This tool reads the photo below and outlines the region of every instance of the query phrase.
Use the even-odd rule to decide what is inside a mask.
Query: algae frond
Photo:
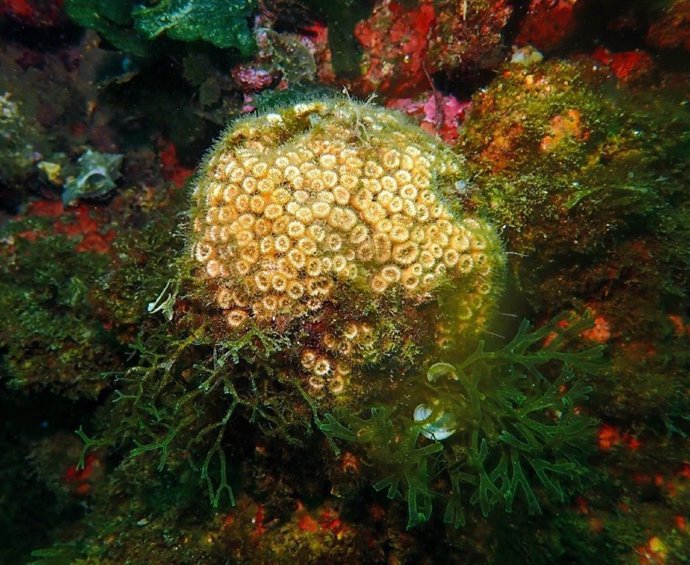
[[[510,513],[516,501],[526,502],[529,514],[541,512],[540,498],[549,497],[564,501],[566,492],[562,482],[575,480],[585,471],[584,460],[592,435],[593,419],[580,412],[580,405],[592,390],[583,376],[596,370],[602,353],[601,347],[575,350],[562,347],[587,327],[587,319],[573,323],[567,330],[557,329],[564,315],[535,330],[524,320],[512,340],[499,349],[487,350],[481,340],[473,354],[456,364],[440,363],[431,366],[425,379],[411,379],[404,383],[395,403],[374,406],[364,418],[345,412],[327,413],[318,426],[332,443],[347,442],[362,446],[367,458],[384,477],[374,484],[375,490],[386,490],[389,499],[401,497],[408,503],[408,529],[431,519],[433,500],[439,499],[445,504],[444,521],[456,527],[466,525],[466,507],[478,505],[484,518],[497,506]],[[412,416],[414,404],[422,400],[435,407],[427,420],[432,421],[443,413],[452,413],[458,433],[443,442],[425,439],[422,434],[427,421],[415,422]]]
[[[227,455],[232,449],[228,444],[243,439],[235,433],[229,442],[226,433],[241,416],[265,435],[279,435],[288,443],[299,444],[300,429],[310,430],[309,418],[301,418],[290,406],[290,396],[301,398],[299,390],[285,391],[286,382],[270,365],[268,358],[290,345],[282,337],[258,329],[248,332],[238,340],[216,342],[203,327],[186,338],[178,339],[161,331],[146,338],[140,335],[132,345],[132,353],[137,359],[136,364],[117,377],[121,384],[114,394],[114,410],[120,414],[116,424],[110,423],[98,438],[90,437],[81,427],[76,433],[85,442],[80,465],[88,451],[100,447],[110,447],[122,452],[127,460],[150,454],[158,456],[157,467],[159,472],[185,459],[198,473],[198,477],[207,487],[211,504],[216,509],[225,494],[230,504],[234,504],[234,494],[230,484]]]

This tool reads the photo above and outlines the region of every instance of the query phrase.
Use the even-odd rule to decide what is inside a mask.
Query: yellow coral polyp
[[[442,299],[441,293],[450,293],[437,317],[450,329],[456,321],[477,332],[494,303],[504,256],[492,228],[479,218],[466,218],[458,203],[452,201],[452,189],[463,174],[462,159],[397,113],[344,98],[297,104],[237,121],[220,139],[200,173],[194,192],[191,219],[191,257],[203,291],[213,298],[228,331],[237,331],[252,325],[272,328],[277,315],[295,336],[318,332],[321,326],[310,323],[328,307],[345,326],[326,324],[338,343],[331,349],[311,335],[311,343],[322,343],[313,349],[301,346],[300,365],[318,387],[339,393],[348,386],[352,363],[343,357],[358,355],[360,344],[366,319],[361,307],[368,302],[377,305],[376,316],[396,318],[404,307]]]

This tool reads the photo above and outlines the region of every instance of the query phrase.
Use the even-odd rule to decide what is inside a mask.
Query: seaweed
[[[279,336],[256,329],[248,332],[240,339],[215,342],[207,328],[202,327],[186,338],[176,339],[162,331],[146,336],[141,333],[131,347],[137,362],[123,373],[117,376],[120,386],[114,393],[113,404],[118,417],[92,438],[82,427],[75,432],[84,442],[78,468],[83,467],[86,454],[93,449],[106,447],[121,453],[125,463],[149,453],[156,455],[158,472],[162,471],[179,459],[187,460],[206,488],[212,508],[218,508],[224,498],[233,506],[235,502],[227,454],[232,451],[228,444],[240,437],[236,434],[230,439],[226,434],[241,417],[266,435],[280,435],[287,443],[300,444],[299,431],[311,429],[311,420],[300,418],[288,405],[282,386],[285,382],[274,370],[268,360],[273,354],[286,348],[290,344]]]
[[[196,41],[206,41],[220,48],[235,48],[243,55],[250,55],[255,47],[253,36],[247,22],[256,6],[255,0],[237,0],[230,2],[223,0],[163,0],[150,6],[139,5],[132,12],[136,29],[147,39],[152,40],[162,35],[166,35],[170,38],[187,42]]]
[[[119,49],[140,56],[145,56],[148,52],[149,46],[147,41],[133,27],[132,10],[136,4],[135,0],[121,0],[114,2],[109,2],[105,0],[66,0],[65,9],[68,16],[78,24],[87,28],[95,30],[114,46]]]
[[[524,321],[511,341],[495,350],[480,341],[473,353],[452,363],[434,363],[423,378],[402,375],[397,381],[397,398],[373,399],[367,410],[357,413],[344,406],[329,412],[301,388],[299,379],[279,359],[290,356],[291,342],[280,334],[254,327],[236,339],[219,339],[210,320],[205,321],[171,306],[191,299],[182,292],[184,281],[168,284],[148,309],[166,322],[143,330],[131,346],[131,366],[116,377],[111,417],[95,437],[80,428],[77,432],[84,443],[81,465],[88,450],[107,447],[123,456],[122,466],[140,457],[154,457],[159,472],[188,462],[207,491],[211,507],[235,503],[234,491],[242,461],[238,457],[249,431],[302,449],[316,426],[338,453],[340,442],[360,446],[375,473],[372,488],[407,503],[408,529],[430,520],[437,500],[445,504],[443,519],[457,528],[465,524],[467,508],[477,506],[486,518],[496,506],[510,513],[517,501],[526,502],[528,513],[541,513],[542,499],[566,500],[567,486],[585,473],[584,462],[593,421],[579,410],[591,390],[583,376],[596,370],[602,348],[575,348],[575,338],[592,322],[586,317],[576,322],[561,316],[535,331]],[[430,408],[419,418],[416,405]]]
[[[162,36],[185,42],[204,41],[220,48],[234,48],[243,56],[249,56],[255,50],[255,43],[248,21],[256,7],[256,0],[236,0],[229,2],[222,0],[161,0],[157,2],[143,4],[128,0],[109,2],[102,0],[67,0],[65,4],[67,14],[78,24],[95,30],[116,47],[139,56],[145,56],[150,53],[150,42]]]
[[[343,411],[325,414],[317,425],[333,445],[339,441],[360,445],[375,469],[386,476],[374,483],[375,490],[386,490],[388,498],[403,498],[408,504],[408,529],[431,519],[434,498],[445,502],[443,521],[457,528],[465,525],[467,506],[477,506],[485,518],[498,506],[510,514],[518,500],[526,504],[529,515],[542,512],[541,499],[566,500],[566,483],[576,483],[586,472],[585,461],[592,439],[593,419],[582,413],[580,406],[592,390],[584,376],[599,369],[602,347],[568,349],[563,347],[591,323],[586,317],[565,329],[559,328],[566,316],[561,316],[535,331],[526,320],[522,322],[512,340],[499,349],[487,350],[481,340],[474,352],[458,364],[436,363],[429,368],[425,382],[417,377],[408,379],[397,402],[371,408],[369,417],[360,417]],[[413,418],[412,398],[433,407],[425,419]],[[440,422],[451,431],[449,439],[436,440],[433,434],[438,431]]]

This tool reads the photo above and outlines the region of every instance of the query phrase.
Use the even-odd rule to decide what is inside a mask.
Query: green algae
[[[235,48],[244,56],[251,54],[256,46],[247,21],[256,7],[254,0],[237,0],[233,2],[214,0],[167,0],[150,5],[137,3],[131,0],[120,0],[113,2],[98,0],[68,0],[65,7],[68,15],[76,22],[84,27],[94,29],[119,49],[141,56],[151,53],[150,42],[162,36],[185,42],[204,41],[221,48]]]
[[[333,445],[339,440],[362,446],[367,458],[378,473],[392,472],[374,484],[375,490],[386,490],[389,499],[401,497],[408,502],[408,529],[431,519],[433,499],[445,500],[444,521],[457,528],[466,525],[466,507],[477,504],[485,518],[498,506],[511,513],[515,499],[526,502],[528,514],[539,513],[542,509],[534,489],[563,503],[565,496],[561,481],[572,481],[585,473],[585,458],[592,435],[593,419],[578,413],[578,406],[585,401],[592,389],[582,380],[586,374],[600,368],[601,347],[570,351],[561,349],[565,337],[562,332],[548,345],[543,345],[545,338],[557,330],[561,317],[535,331],[529,331],[529,323],[523,322],[510,342],[495,350],[486,350],[482,341],[473,353],[456,365],[436,364],[429,368],[427,383],[412,378],[403,385],[399,398],[389,404],[373,406],[368,418],[343,411],[325,415],[318,425]],[[442,441],[422,439],[424,426],[412,419],[413,405],[426,398],[442,411],[452,413],[458,434]],[[585,317],[568,329],[568,336],[576,336],[591,323]],[[436,487],[441,476],[446,491]]]
[[[250,55],[256,47],[247,21],[256,7],[255,0],[237,0],[230,2],[223,0],[167,0],[151,6],[141,5],[135,6],[131,13],[136,30],[150,41],[164,34],[173,39],[187,42],[200,40],[208,42],[220,48],[234,48],[244,55]]]
[[[0,345],[3,351],[1,359],[3,378],[11,387],[29,389],[52,389],[68,396],[96,396],[107,384],[101,375],[117,364],[118,354],[114,339],[99,320],[92,290],[107,271],[107,259],[96,253],[76,251],[74,239],[59,235],[39,235],[35,242],[23,236],[21,232],[32,231],[39,233],[43,228],[50,229],[46,221],[26,220],[14,224],[3,230],[3,237],[13,240],[12,251],[5,254],[0,269],[0,307],[4,313],[0,322]]]
[[[234,504],[234,495],[230,483],[226,450],[226,435],[240,419],[250,423],[266,435],[280,437],[289,444],[300,445],[305,434],[310,428],[309,420],[298,413],[301,392],[293,386],[291,407],[289,392],[284,389],[289,383],[276,374],[269,361],[272,355],[287,348],[289,343],[277,335],[259,331],[247,334],[238,340],[220,342],[204,328],[199,328],[187,338],[176,338],[163,330],[144,341],[140,335],[131,348],[139,361],[118,378],[122,384],[114,394],[114,410],[119,416],[114,424],[109,421],[96,439],[80,429],[77,433],[84,441],[81,465],[88,450],[105,446],[115,447],[126,454],[127,459],[134,459],[146,454],[155,455],[159,472],[167,469],[171,461],[178,461],[183,454],[208,490],[211,505],[218,508],[224,493],[229,504]],[[235,436],[232,441],[241,443],[243,438]]]

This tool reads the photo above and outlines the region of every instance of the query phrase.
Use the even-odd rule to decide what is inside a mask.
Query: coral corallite
[[[490,226],[480,219],[466,217],[451,195],[463,172],[462,159],[397,113],[344,99],[300,103],[236,122],[218,142],[201,171],[193,194],[191,255],[204,293],[211,293],[228,335],[240,335],[253,326],[285,332],[293,339],[299,370],[312,390],[338,394],[346,388],[357,366],[378,364],[415,345],[445,345],[451,336],[473,335],[484,326],[499,290],[503,259],[501,248]]]

